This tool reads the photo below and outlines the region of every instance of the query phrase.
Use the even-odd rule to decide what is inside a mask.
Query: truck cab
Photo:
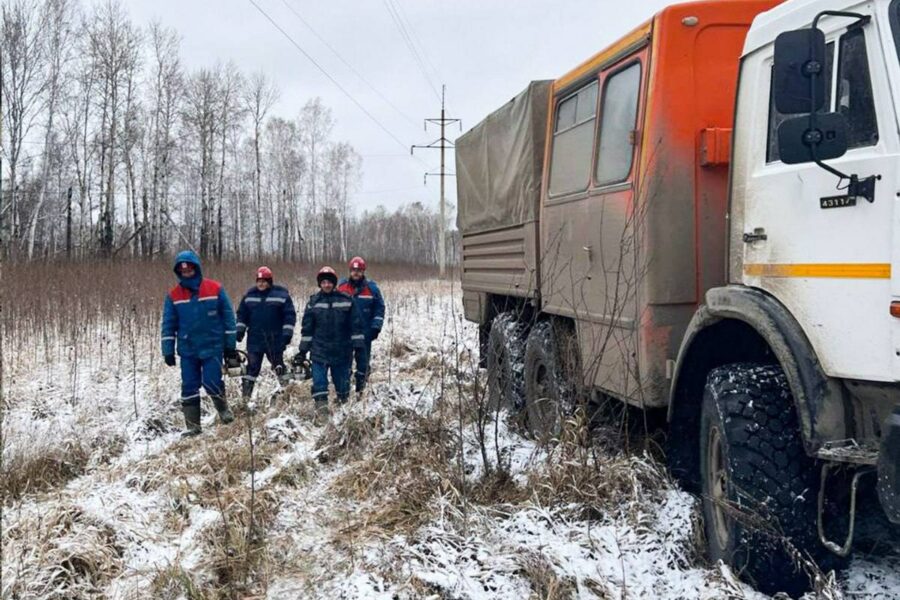
[[[797,522],[790,542],[806,549],[824,565],[838,565],[851,549],[858,487],[875,484],[886,515],[894,523],[900,522],[897,463],[900,458],[897,407],[900,402],[900,320],[897,261],[900,254],[900,147],[897,91],[900,87],[900,1],[832,2],[793,0],[758,15],[748,32],[741,60],[735,112],[728,217],[727,285],[709,288],[682,341],[669,407],[672,436],[697,435],[701,445],[674,443],[669,457],[673,470],[702,494],[711,555],[761,573],[778,566],[739,546],[755,538],[721,507],[730,501],[748,507],[763,497],[780,522]],[[796,431],[794,444],[784,442],[787,430]],[[842,507],[829,515],[829,500]],[[805,487],[816,491],[812,498],[800,493]],[[784,421],[784,409],[796,413]]]
[[[804,2],[789,2],[759,16],[746,37],[735,122],[734,161],[730,204],[729,283],[759,289],[778,302],[795,318],[827,377],[841,380],[858,396],[874,399],[880,396],[877,421],[882,421],[893,406],[889,396],[874,391],[900,380],[900,320],[890,312],[900,293],[900,228],[900,180],[900,143],[896,105],[900,81],[898,54],[900,2]],[[825,9],[856,14],[864,18],[825,15],[817,22],[826,43],[823,113],[839,114],[846,123],[846,151],[842,156],[824,162],[834,169],[863,178],[874,177],[872,197],[852,196],[847,189],[848,181],[810,161],[787,165],[779,156],[779,126],[792,116],[781,113],[775,103],[774,42],[781,32],[809,27],[815,17]],[[877,428],[856,409],[855,431],[830,430],[826,436],[870,437]]]

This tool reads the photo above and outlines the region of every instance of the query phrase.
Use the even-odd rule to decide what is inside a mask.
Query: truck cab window
[[[856,148],[875,145],[878,141],[878,131],[864,32],[862,28],[855,28],[842,36],[840,40],[839,60],[835,110],[845,116],[848,126],[848,148]]]
[[[597,94],[598,83],[593,81],[558,103],[554,129],[551,162],[549,192],[551,196],[581,191],[587,189],[593,146],[592,142],[596,116]]]
[[[608,78],[605,84],[601,112],[601,123],[595,177],[597,185],[606,185],[621,182],[627,179],[632,167],[634,141],[632,138],[636,125],[641,73],[641,63],[635,63]]]
[[[775,106],[774,95],[774,80],[770,79],[770,87],[768,132],[766,162],[769,163],[775,162],[780,160],[777,135],[778,127],[786,120],[791,117],[797,115],[780,113]],[[828,83],[826,86],[826,100],[820,112],[831,112],[831,88],[832,90],[834,56],[835,44],[832,42],[827,44],[826,51],[826,62],[824,75]]]
[[[825,76],[828,82],[826,102],[821,112],[839,112],[846,118],[848,133],[848,149],[858,148],[877,144],[879,138],[873,93],[863,27],[856,27],[843,34],[839,39],[837,45],[837,73],[834,68],[835,58],[835,42],[827,44]],[[766,159],[768,164],[779,160],[777,134],[778,127],[786,119],[795,115],[783,115],[775,109],[773,91],[770,85],[770,97],[768,139]]]

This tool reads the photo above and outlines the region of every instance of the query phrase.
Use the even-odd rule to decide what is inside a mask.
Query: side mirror
[[[776,37],[774,48],[774,62],[773,89],[776,108],[782,114],[808,113],[818,111],[824,106],[826,95],[825,69],[826,61],[826,49],[825,36],[821,30],[813,28],[783,32]],[[814,77],[814,88],[812,83]]]
[[[882,176],[873,174],[861,180],[856,174],[848,175],[822,162],[845,155],[848,147],[846,118],[841,114],[819,112],[825,107],[826,74],[826,46],[824,33],[817,27],[819,20],[825,16],[855,19],[851,26],[863,26],[871,20],[870,16],[852,12],[827,10],[816,14],[811,28],[784,32],[776,37],[774,48],[773,94],[776,108],[782,114],[799,115],[782,122],[777,131],[780,160],[787,165],[814,162],[821,168],[838,177],[840,181],[849,180],[845,188],[847,198],[861,196],[874,203],[875,183]]]
[[[779,126],[777,134],[780,160],[786,164],[797,164],[838,158],[846,153],[848,144],[847,137],[847,124],[844,116],[838,113],[818,113],[812,129],[810,117],[805,115],[786,120]]]

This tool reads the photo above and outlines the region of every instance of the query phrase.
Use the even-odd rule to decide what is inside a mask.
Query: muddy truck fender
[[[848,437],[847,424],[851,409],[839,383],[825,374],[813,348],[797,321],[777,299],[760,290],[740,285],[730,285],[711,289],[706,293],[706,303],[700,306],[689,324],[681,345],[670,390],[668,418],[672,443],[669,450],[669,462],[672,473],[690,489],[695,491],[698,480],[699,459],[695,442],[698,438],[703,391],[709,373],[715,368],[732,363],[747,362],[778,364],[783,370],[796,407],[805,451],[813,457],[826,441],[841,440]]]

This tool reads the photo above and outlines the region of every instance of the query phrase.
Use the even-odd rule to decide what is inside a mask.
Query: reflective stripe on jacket
[[[182,262],[193,263],[198,274],[189,281],[179,277],[180,281],[165,297],[161,327],[161,350],[163,355],[178,354],[182,356],[197,357],[203,359],[222,355],[225,349],[234,349],[236,345],[236,327],[233,307],[222,285],[216,281],[203,278],[199,259],[195,253],[186,251],[179,254],[175,262],[177,274],[177,265]]]
[[[247,330],[247,352],[262,352],[282,349],[290,343],[296,323],[296,314],[293,302],[287,289],[281,286],[273,286],[265,291],[261,291],[254,287],[249,289],[241,301],[237,313],[237,328],[239,332]]]
[[[364,277],[358,281],[344,279],[339,283],[338,290],[349,295],[357,300],[363,322],[364,331],[370,340],[373,333],[381,330],[383,326],[385,310],[385,305],[382,294],[377,284],[373,281]]]
[[[301,353],[310,352],[312,361],[330,364],[345,364],[351,361],[353,347],[365,347],[365,334],[358,305],[350,296],[341,292],[335,291],[328,294],[320,292],[310,297],[303,314],[299,349]]]

